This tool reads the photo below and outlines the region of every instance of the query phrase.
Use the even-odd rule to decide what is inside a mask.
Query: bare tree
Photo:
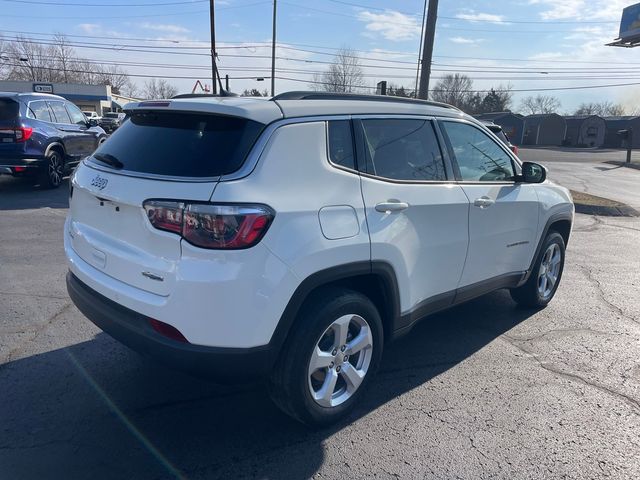
[[[165,80],[153,78],[145,82],[142,93],[143,97],[149,99],[163,99],[170,98],[174,96],[178,93],[178,89]]]
[[[321,74],[314,75],[313,83],[310,85],[312,89],[321,91],[336,92],[354,93],[362,90],[364,79],[363,71],[360,59],[355,51],[347,47],[342,47],[335,56],[332,63],[327,71]]]
[[[9,59],[7,63],[9,71],[7,76],[9,80],[26,80],[35,81],[58,82],[63,80],[55,61],[54,47],[50,45],[45,45],[36,43],[19,35],[14,42],[9,42],[6,49],[6,55]]]
[[[621,116],[626,114],[625,107],[621,104],[615,104],[609,100],[600,102],[582,103],[579,108],[575,111],[574,115],[587,115],[610,116]]]
[[[555,113],[561,106],[561,102],[557,97],[538,94],[537,96],[530,96],[523,99],[519,108],[529,114],[544,114]]]
[[[242,94],[242,96],[247,97],[266,97],[270,96],[269,92],[266,89],[261,92],[258,89],[254,88],[252,89],[245,89]]]
[[[473,90],[473,82],[471,78],[465,75],[459,74],[450,74],[440,79],[433,89],[430,94],[430,99],[436,101],[452,105],[470,114],[474,114],[482,112],[483,106],[483,96],[478,92]]]

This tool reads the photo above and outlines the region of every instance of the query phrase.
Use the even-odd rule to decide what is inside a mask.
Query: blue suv
[[[85,157],[91,154],[107,137],[104,130],[94,121],[89,121],[77,106],[59,96],[47,94],[27,93],[8,93],[0,92],[0,174],[7,174],[15,176],[29,176],[35,179],[42,187],[55,188],[61,184],[64,175],[69,172]]]

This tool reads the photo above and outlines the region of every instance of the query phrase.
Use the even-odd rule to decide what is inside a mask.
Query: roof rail
[[[405,103],[417,104],[427,106],[433,106],[451,109],[461,111],[456,107],[443,103],[419,99],[392,96],[345,93],[323,92],[293,91],[282,93],[271,98],[270,101],[289,100],[343,100],[366,101]]]

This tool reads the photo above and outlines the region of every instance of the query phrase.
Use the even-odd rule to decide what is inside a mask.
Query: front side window
[[[510,157],[496,142],[480,129],[465,123],[443,121],[441,124],[446,135],[451,156],[457,165],[459,175],[462,181],[486,182],[511,181],[514,177],[513,165]]]
[[[34,101],[29,104],[29,109],[28,116],[32,118],[49,122],[52,122],[51,114],[46,101]]]
[[[72,122],[79,125],[85,125],[87,121],[84,115],[78,107],[71,103],[67,103],[66,106]]]
[[[63,102],[53,101],[55,102],[48,102],[55,117],[54,122],[61,123],[70,124],[72,123]]]
[[[351,127],[351,122],[347,120],[328,121],[328,132],[329,156],[332,163],[351,169],[355,169],[355,163],[353,141]]]
[[[418,119],[394,119],[368,119],[362,121],[364,137],[364,147],[367,164],[367,172],[373,175],[388,179],[408,181],[442,181],[446,179],[445,169],[438,141],[431,121]]]

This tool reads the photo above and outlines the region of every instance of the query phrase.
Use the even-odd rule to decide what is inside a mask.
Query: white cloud
[[[462,37],[458,36],[459,37],[455,37],[449,38],[450,41],[454,43],[461,44],[472,45],[476,45],[484,41],[484,39],[474,39]]]
[[[540,13],[541,18],[548,20],[577,20],[594,21],[611,20],[613,21],[621,19],[622,10],[631,3],[629,0],[563,0],[561,3],[556,0],[529,0],[529,4],[546,6],[544,7],[548,8]]]
[[[467,20],[474,22],[483,21],[481,22],[504,23],[506,18],[502,15],[483,13],[474,12],[473,10],[470,10],[466,13],[460,13],[456,15],[456,18]]]
[[[385,39],[393,41],[401,41],[410,40],[419,37],[421,26],[415,18],[396,11],[388,10],[383,13],[374,13],[367,11],[362,11],[358,13],[358,19],[366,24],[366,29],[371,37],[374,34],[381,34]]]
[[[97,24],[88,23],[78,24],[78,28],[84,32],[88,34],[93,34],[99,32],[101,29],[101,25]]]
[[[145,22],[137,25],[144,29],[158,31],[173,33],[185,33],[190,31],[186,28],[175,24],[161,24],[155,23]]]

